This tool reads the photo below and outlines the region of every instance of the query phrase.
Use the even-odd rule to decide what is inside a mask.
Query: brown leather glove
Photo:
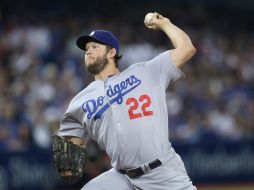
[[[70,183],[75,183],[79,181],[82,177],[84,173],[84,168],[87,154],[86,149],[79,146],[64,138],[60,138],[62,137],[55,135],[52,137],[53,145],[53,162],[55,167],[58,171],[59,172],[61,177]],[[72,174],[73,175],[63,176],[60,174],[65,172],[71,172]]]

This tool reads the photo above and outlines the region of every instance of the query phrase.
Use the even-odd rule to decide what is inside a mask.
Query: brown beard
[[[96,75],[100,73],[100,72],[104,70],[104,69],[108,63],[108,61],[106,57],[106,53],[104,56],[97,58],[93,64],[86,65],[86,68],[88,72],[94,75]]]

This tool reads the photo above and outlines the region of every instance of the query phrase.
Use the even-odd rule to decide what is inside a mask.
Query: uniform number
[[[147,95],[141,95],[137,101],[137,99],[132,97],[127,99],[126,104],[126,105],[130,105],[130,106],[128,111],[130,119],[134,119],[139,118],[143,116],[148,116],[153,115],[153,111],[146,110],[150,107],[151,103],[151,98]],[[139,104],[143,104],[141,106],[142,113],[137,111],[138,107],[139,109]]]

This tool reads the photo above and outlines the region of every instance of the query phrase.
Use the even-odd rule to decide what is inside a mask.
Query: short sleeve
[[[60,129],[58,135],[61,136],[71,136],[78,137],[84,140],[87,138],[87,132],[84,126],[78,120],[73,117],[71,113],[65,113],[60,123]]]
[[[165,51],[167,52],[162,53],[151,60],[145,63],[145,68],[148,70],[149,76],[158,82],[166,89],[171,81],[173,82],[177,80],[181,77],[184,76],[183,72],[178,68],[176,66],[171,60],[170,54],[169,51]]]

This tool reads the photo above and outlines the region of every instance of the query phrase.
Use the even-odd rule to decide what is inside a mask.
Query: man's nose
[[[86,54],[89,53],[91,53],[91,49],[92,48],[88,47],[86,49]]]
[[[91,54],[91,50],[87,49],[86,54],[87,55]]]

